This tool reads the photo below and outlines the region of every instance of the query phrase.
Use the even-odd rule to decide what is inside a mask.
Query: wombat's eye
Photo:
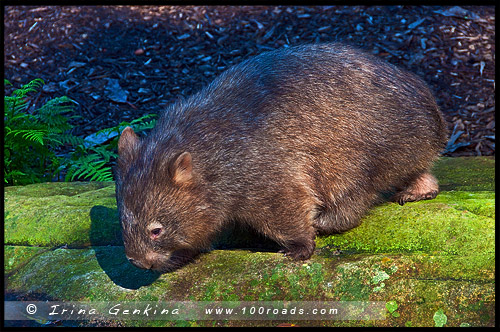
[[[158,237],[162,232],[162,229],[160,228],[155,228],[151,230],[151,237],[154,239]]]

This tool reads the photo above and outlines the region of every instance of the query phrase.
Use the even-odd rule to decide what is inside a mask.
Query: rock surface
[[[280,324],[310,326],[495,326],[495,212],[494,157],[442,158],[436,165],[434,172],[440,182],[442,192],[434,200],[409,203],[403,206],[388,202],[374,207],[364,218],[361,226],[343,234],[317,238],[317,249],[312,258],[304,262],[294,262],[276,252],[272,245],[264,246],[254,245],[261,239],[222,235],[212,251],[200,255],[193,262],[174,272],[161,275],[135,268],[127,262],[122,245],[113,183],[49,183],[5,188],[5,242],[4,246],[5,292],[6,300],[97,301],[345,301],[383,301],[387,310],[385,319],[379,320],[178,320],[118,320],[71,323],[76,325],[121,326],[276,326]],[[19,321],[5,321],[7,325],[26,324]],[[43,324],[48,322],[39,321],[32,324]]]

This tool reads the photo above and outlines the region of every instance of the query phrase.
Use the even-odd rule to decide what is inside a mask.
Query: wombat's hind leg
[[[439,188],[437,180],[434,176],[429,173],[423,173],[410,183],[406,188],[399,192],[394,195],[391,200],[400,204],[403,205],[407,202],[413,202],[421,200],[429,200],[435,198],[439,192]]]
[[[325,235],[342,233],[355,227],[361,223],[360,218],[356,212],[350,210],[354,209],[347,209],[332,209],[321,211],[315,219],[314,222],[314,227],[318,235]]]
[[[343,197],[343,200],[338,197],[327,205],[329,207],[323,206],[317,208],[317,214],[313,221],[313,225],[318,235],[325,235],[342,233],[358,226],[361,222],[361,218],[366,212],[377,200],[378,196],[375,192],[368,190],[357,190],[356,193],[350,192],[338,196]]]

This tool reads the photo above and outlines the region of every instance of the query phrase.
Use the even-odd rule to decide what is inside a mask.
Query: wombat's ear
[[[119,156],[123,158],[128,159],[132,156],[137,147],[139,143],[139,138],[136,134],[131,127],[127,126],[122,132],[118,142],[118,152]]]
[[[171,172],[173,180],[177,183],[180,184],[184,183],[188,181],[192,178],[192,158],[190,152],[184,152],[178,156],[173,163],[171,167]]]

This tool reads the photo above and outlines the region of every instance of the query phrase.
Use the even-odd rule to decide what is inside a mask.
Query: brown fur
[[[321,44],[295,47],[264,53],[230,68],[199,93],[168,108],[160,118],[155,129],[145,139],[139,139],[130,128],[124,130],[119,142],[119,158],[117,170],[117,198],[127,255],[137,266],[165,271],[177,266],[200,250],[209,246],[215,234],[229,222],[235,220],[249,226],[283,246],[287,254],[296,259],[308,259],[314,251],[316,233],[329,234],[348,230],[359,225],[362,216],[379,198],[381,192],[399,190],[392,199],[401,203],[435,197],[438,189],[436,180],[427,172],[446,142],[446,125],[430,91],[420,79],[377,58],[341,44]]]

